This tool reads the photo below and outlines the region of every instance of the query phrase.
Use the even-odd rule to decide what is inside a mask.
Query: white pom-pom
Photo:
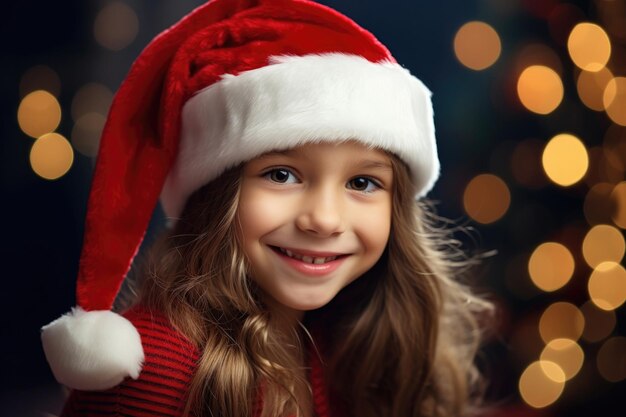
[[[144,354],[139,333],[132,323],[125,318],[111,311],[94,311],[86,312],[79,307],[42,328],[42,339],[45,355],[56,379],[61,383],[71,388],[83,390],[102,390],[117,386],[125,377],[138,378],[144,359]]]

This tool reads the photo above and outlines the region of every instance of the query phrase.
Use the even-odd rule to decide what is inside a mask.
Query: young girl
[[[91,191],[77,289],[78,308],[42,329],[45,353],[57,380],[73,389],[62,415],[284,417],[405,416],[457,416],[471,412],[479,379],[473,363],[479,337],[476,315],[490,307],[454,279],[459,258],[428,224],[429,213],[418,200],[432,188],[439,171],[429,90],[393,59],[388,50],[370,34],[334,10],[306,0],[212,0],[155,39],[138,58],[114,100],[103,135]],[[140,243],[159,196],[170,226],[152,249],[150,260],[143,266],[138,294],[132,307],[119,314],[109,311]]]

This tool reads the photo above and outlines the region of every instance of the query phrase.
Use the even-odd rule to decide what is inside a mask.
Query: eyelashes
[[[300,182],[298,178],[289,169],[283,168],[275,168],[265,172],[262,176],[267,179],[273,182],[283,184],[296,183]]]
[[[276,184],[292,184],[301,183],[301,181],[295,173],[291,169],[283,167],[277,167],[264,171],[260,176]],[[383,188],[380,182],[369,176],[365,176],[356,176],[347,181],[346,188],[363,193],[371,193]]]

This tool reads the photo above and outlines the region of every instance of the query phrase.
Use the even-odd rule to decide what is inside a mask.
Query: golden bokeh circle
[[[626,379],[626,337],[618,336],[609,339],[605,341],[598,352],[596,362],[599,372],[603,378],[610,382],[619,382]]]
[[[74,147],[83,155],[90,157],[96,157],[99,149],[99,145],[102,131],[106,121],[106,117],[99,113],[88,113],[79,118],[72,129],[71,140]]]
[[[37,90],[26,95],[21,101],[19,105],[17,115],[18,123],[22,131],[29,136],[36,138],[56,130],[61,120],[61,108],[59,103],[56,98],[50,93],[44,90]]]
[[[587,71],[598,71],[605,67],[611,55],[611,45],[610,40],[606,32],[597,24],[587,22],[583,22],[576,25],[570,33],[567,44],[569,54],[573,62],[580,68]]]
[[[612,191],[610,197],[614,204],[615,209],[613,213],[612,219],[615,224],[622,229],[626,229],[626,181],[622,181],[615,186]]]
[[[74,96],[72,100],[71,110],[71,114],[74,121],[78,121],[83,116],[89,113],[98,113],[104,116],[107,116],[113,97],[113,92],[104,85],[96,83],[89,83],[82,86]]]
[[[464,24],[457,32],[454,39],[454,50],[457,58],[462,64],[471,69],[476,70],[482,70],[488,68],[496,62],[501,52],[501,43],[500,38],[494,28],[485,22],[474,21]]]
[[[584,316],[585,320],[585,325],[582,337],[585,340],[589,342],[597,342],[602,340],[609,336],[613,331],[616,325],[616,316],[614,310],[604,310],[599,308],[591,301],[587,301],[580,309]]]
[[[604,92],[609,82],[613,79],[613,75],[609,69],[604,67],[597,72],[587,71],[581,71],[577,79],[577,92],[584,105],[593,110],[602,111],[606,109],[604,102]]]
[[[533,252],[528,263],[528,272],[534,284],[543,291],[555,291],[563,287],[570,279],[574,272],[575,264],[574,259],[571,253],[564,245],[554,242],[547,242],[538,246]]]
[[[626,126],[626,77],[615,77],[607,83],[603,96],[603,103],[606,113],[613,122],[621,126]]]
[[[556,109],[562,101],[564,92],[563,84],[559,75],[551,68],[541,65],[533,65],[528,67],[520,74],[517,84],[517,91],[519,99],[525,108],[535,113],[545,115],[550,113]]]
[[[522,399],[530,406],[536,408],[544,408],[554,403],[559,398],[563,391],[566,378],[565,374],[558,364],[548,361],[537,361],[530,364],[523,372],[519,379],[518,388]]]
[[[586,173],[589,167],[589,159],[586,147],[581,140],[570,134],[558,134],[549,141],[544,149],[542,156],[542,166],[549,179],[558,185],[563,186],[570,186],[576,183],[582,179]]]
[[[573,304],[561,301],[552,304],[546,308],[539,321],[539,332],[543,341],[548,344],[552,339],[564,338],[574,340],[578,340],[582,334],[585,324],[584,317],[580,310]]]
[[[550,362],[555,363],[560,367],[564,374],[566,380],[572,379],[580,370],[584,361],[585,356],[583,350],[577,342],[570,339],[562,338],[551,340],[545,347],[540,356],[541,362],[544,363]],[[556,382],[562,382],[559,374],[556,378]],[[547,373],[550,378],[552,373]]]
[[[38,138],[34,143],[30,152],[30,163],[32,168],[36,174],[45,179],[52,180],[58,179],[68,172],[73,163],[74,157],[74,152],[69,142],[61,135],[57,133],[49,133]]]
[[[501,218],[507,211],[510,205],[511,199],[508,187],[504,181],[495,175],[489,174],[480,174],[472,179],[468,184],[465,189],[463,197],[463,203],[465,211],[471,218],[480,223],[485,224],[493,223]]]
[[[588,285],[588,292],[593,303],[600,308],[606,310],[614,310],[621,306],[626,300],[626,271],[623,266],[615,262],[603,262],[596,267],[589,278]]]
[[[610,183],[602,182],[596,184],[590,188],[585,197],[583,205],[583,212],[586,219],[590,225],[603,224],[607,224],[612,222],[612,217],[615,212],[615,201],[612,200],[611,196],[614,189],[614,185]]]
[[[585,260],[590,267],[594,268],[603,262],[615,262],[619,263],[623,257],[626,251],[626,242],[620,230],[612,226],[604,224],[600,224],[591,228],[586,235],[583,241],[582,248],[583,256]]]
[[[130,6],[123,2],[119,1],[112,1],[107,4],[98,14],[95,20],[93,30],[96,41],[102,46],[113,51],[118,51],[123,49],[132,43],[135,39],[139,31],[139,20],[135,12]]]
[[[21,76],[19,88],[20,93],[20,97],[24,98],[27,94],[37,90],[44,90],[56,97],[60,97],[61,87],[61,83],[59,75],[51,67],[44,65],[37,65],[30,68]]]

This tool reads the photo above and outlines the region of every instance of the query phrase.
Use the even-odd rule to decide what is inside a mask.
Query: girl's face
[[[381,256],[389,238],[391,218],[393,175],[390,158],[385,152],[368,148],[356,142],[307,144],[287,151],[268,153],[247,163],[244,168],[238,214],[243,249],[251,269],[251,277],[265,293],[269,305],[297,312],[311,310],[324,306],[343,288],[371,268]]]

